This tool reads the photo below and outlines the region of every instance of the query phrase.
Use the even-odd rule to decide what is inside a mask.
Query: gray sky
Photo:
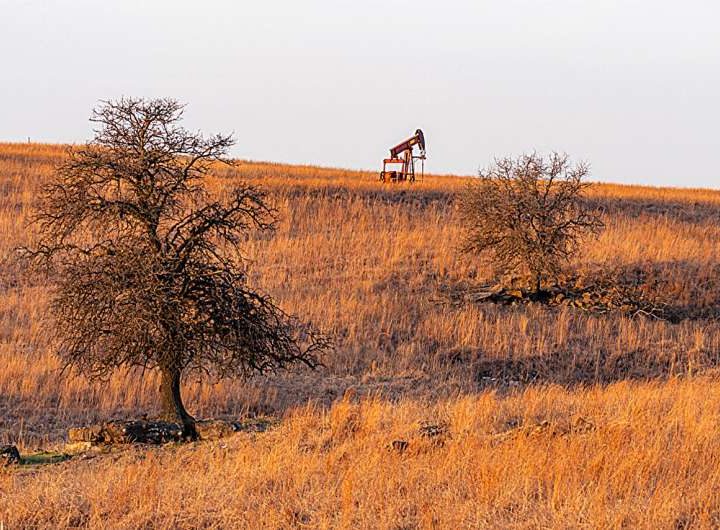
[[[595,180],[719,188],[720,118],[720,4],[707,0],[575,0],[398,1],[386,0],[225,1],[221,0],[0,0],[0,45],[3,51],[0,73],[0,140],[19,141],[80,142],[90,137],[89,112],[98,100],[121,96],[169,96],[188,103],[186,126],[206,132],[236,132],[235,156],[246,158],[377,170],[388,148],[421,126],[427,137],[430,172],[472,174],[498,156],[556,149],[591,162]]]

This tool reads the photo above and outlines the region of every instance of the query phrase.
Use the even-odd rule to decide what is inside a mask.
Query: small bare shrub
[[[469,184],[462,196],[460,204],[461,217],[464,228],[464,239],[461,249],[463,253],[489,255],[497,271],[504,274],[517,273],[529,275],[529,286],[540,292],[543,278],[561,273],[563,266],[577,252],[582,238],[588,234],[597,233],[604,226],[599,218],[582,200],[583,191],[589,185],[582,181],[589,173],[589,166],[584,163],[573,165],[566,154],[553,153],[547,159],[537,154],[523,155],[516,159],[506,158],[497,160],[489,169],[481,171],[477,180]]]

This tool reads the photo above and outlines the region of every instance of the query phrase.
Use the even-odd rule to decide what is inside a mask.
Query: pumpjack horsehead
[[[420,171],[420,178],[424,173],[424,162],[426,159],[426,147],[424,135],[421,129],[417,129],[414,135],[395,146],[390,149],[390,158],[383,159],[383,168],[380,174],[380,180],[383,182],[392,182],[407,181],[414,182],[416,177],[415,168],[415,161],[419,160],[421,164]],[[419,149],[419,154],[415,155],[413,150],[416,145]],[[395,167],[395,169],[388,169],[388,165]]]

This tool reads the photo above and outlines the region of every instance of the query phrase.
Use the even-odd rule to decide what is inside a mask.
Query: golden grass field
[[[455,198],[468,179],[433,175],[413,185],[380,185],[374,173],[243,161],[235,167],[220,167],[208,187],[220,195],[240,178],[265,185],[283,218],[274,239],[248,241],[252,282],[273,295],[284,309],[311,321],[333,337],[336,345],[322,369],[258,377],[248,381],[186,381],[185,404],[196,417],[272,416],[277,425],[266,433],[244,433],[219,442],[122,451],[0,473],[0,522],[9,528],[720,528],[720,326],[715,319],[684,319],[678,323],[541,306],[450,305],[442,293],[491,279],[487,262],[459,256]],[[12,250],[34,238],[28,223],[38,191],[63,156],[62,146],[0,143],[0,443],[16,443],[23,452],[61,448],[67,427],[108,418],[153,415],[158,381],[153,373],[121,372],[106,382],[90,383],[79,375],[59,373],[60,364],[49,349],[44,315],[47,287],[21,275]],[[720,191],[594,184],[587,193],[602,211],[606,229],[571,266],[580,271],[606,267],[639,267],[662,279],[661,287],[680,308],[712,308],[720,304]],[[432,439],[419,435],[422,421],[444,426],[447,433]],[[405,452],[391,448],[397,439],[409,442]]]

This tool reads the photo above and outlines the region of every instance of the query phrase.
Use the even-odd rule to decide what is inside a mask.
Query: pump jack
[[[411,182],[415,182],[415,161],[420,159],[421,163],[420,175],[421,179],[424,174],[424,162],[426,159],[426,148],[424,135],[421,129],[417,129],[414,135],[394,147],[390,148],[390,158],[383,159],[383,168],[380,174],[380,180],[383,182],[395,182],[408,180]],[[390,170],[386,169],[388,164],[401,164],[401,169]],[[416,144],[419,148],[419,155],[413,154],[413,149]]]

